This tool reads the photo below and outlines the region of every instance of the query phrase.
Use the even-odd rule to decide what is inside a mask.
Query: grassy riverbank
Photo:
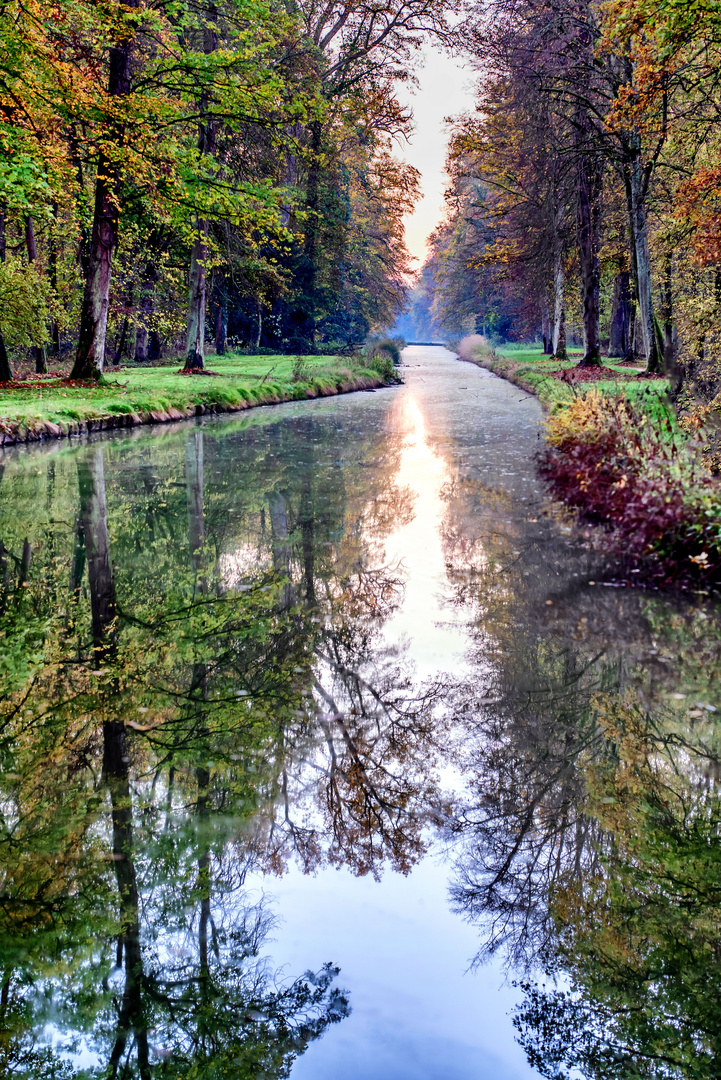
[[[176,361],[167,366],[110,368],[100,383],[72,383],[59,371],[47,376],[28,376],[0,386],[0,440],[4,443],[23,442],[120,427],[172,421],[209,412],[239,411],[257,406],[376,388],[394,381],[393,368],[386,362],[344,357],[240,356],[209,357],[207,373],[182,374]]]
[[[464,354],[460,353],[461,359],[469,360],[537,396],[544,408],[551,411],[572,401],[581,393],[592,388],[604,396],[622,397],[642,408],[644,412],[667,415],[668,380],[644,375],[643,365],[631,367],[605,357],[600,371],[577,369],[583,351],[569,350],[569,360],[558,361],[543,353],[540,348],[503,348],[494,350],[471,344]]]

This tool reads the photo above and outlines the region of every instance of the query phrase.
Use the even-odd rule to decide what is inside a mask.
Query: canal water
[[[209,1077],[380,1080],[513,1080],[570,1069],[591,1076],[713,1076],[721,1027],[719,730],[721,641],[717,609],[706,599],[662,595],[618,582],[597,538],[576,528],[545,496],[533,465],[543,421],[536,399],[436,346],[405,349],[402,386],[68,443],[5,450],[0,463],[0,1074],[34,1077]]]

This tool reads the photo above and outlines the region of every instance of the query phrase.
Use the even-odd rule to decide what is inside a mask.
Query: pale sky
[[[414,213],[406,218],[406,243],[411,253],[419,259],[414,268],[419,269],[426,255],[428,237],[443,216],[444,210],[444,192],[447,180],[444,170],[448,133],[444,118],[473,109],[473,73],[460,59],[452,58],[438,50],[428,49],[425,53],[425,65],[416,72],[420,85],[415,93],[401,86],[398,96],[404,104],[410,103],[413,109],[416,131],[401,153],[406,160],[420,170],[423,196],[417,205]]]

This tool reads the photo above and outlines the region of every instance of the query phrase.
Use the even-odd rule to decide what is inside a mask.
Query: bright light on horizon
[[[422,196],[412,214],[406,216],[404,221],[407,247],[416,260],[415,269],[419,270],[427,254],[429,237],[444,216],[445,210],[444,194],[447,184],[445,162],[449,131],[444,119],[472,110],[474,100],[474,79],[472,70],[459,58],[454,58],[435,48],[424,51],[424,65],[416,72],[420,87],[414,92],[412,88],[399,87],[399,98],[413,109],[415,130],[403,152],[404,159],[420,170]]]

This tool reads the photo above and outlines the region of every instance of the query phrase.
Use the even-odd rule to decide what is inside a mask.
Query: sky
[[[419,261],[414,265],[418,270],[426,255],[428,237],[443,216],[446,179],[444,168],[448,135],[445,118],[471,109],[473,105],[473,73],[460,59],[450,57],[437,49],[424,52],[425,64],[417,72],[420,87],[414,92],[404,87],[400,87],[399,98],[413,108],[415,131],[408,144],[401,149],[402,157],[421,171],[422,197],[412,215],[407,216],[405,222],[407,247]]]

